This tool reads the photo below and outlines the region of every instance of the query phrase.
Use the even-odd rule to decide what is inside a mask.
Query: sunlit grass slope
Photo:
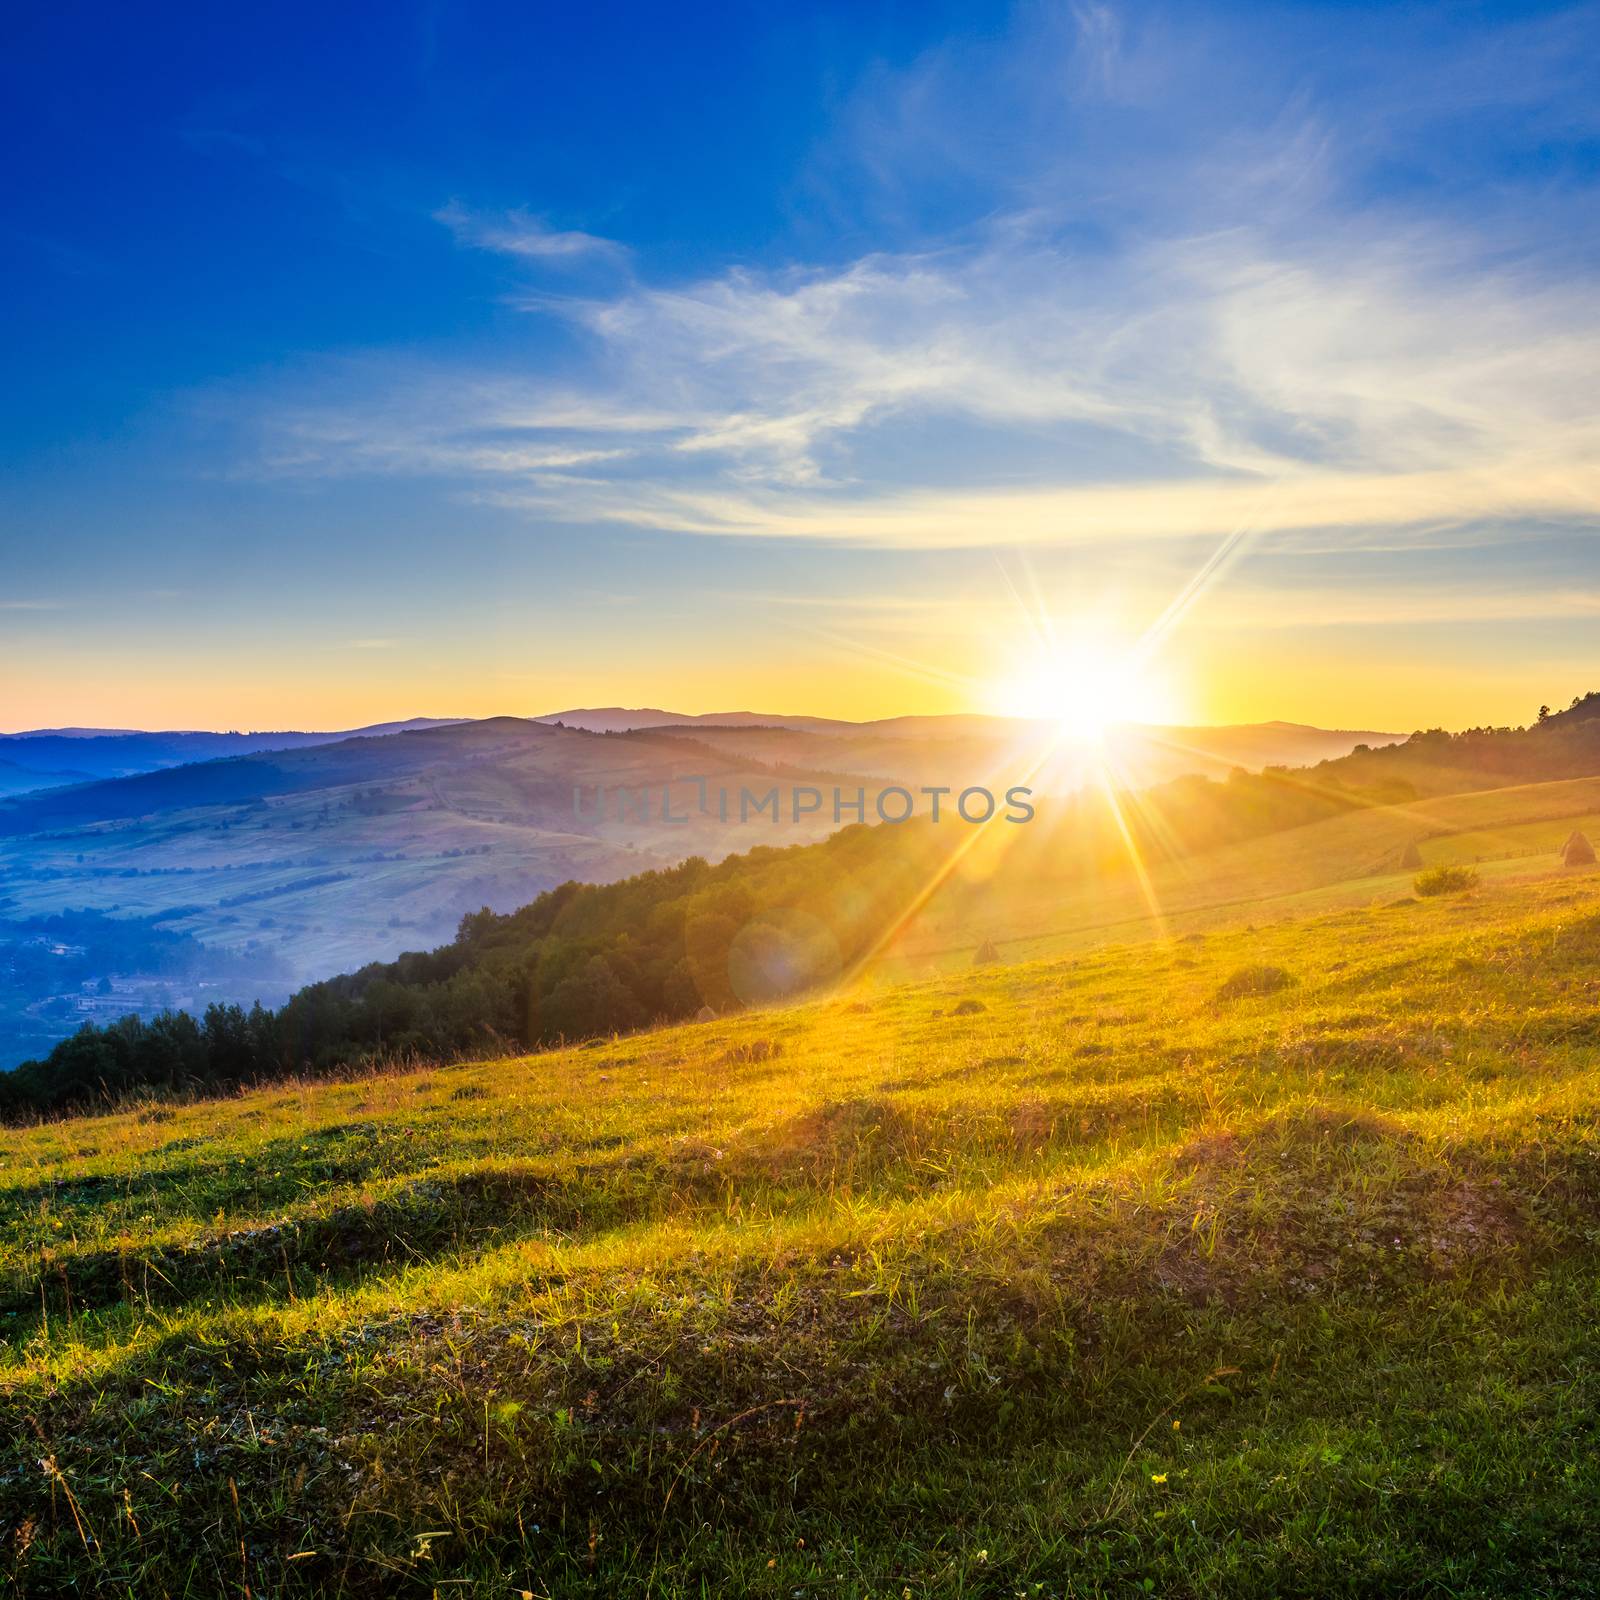
[[[1600,874],[1550,872],[1437,901],[1394,900],[1297,921],[977,970],[530,1058],[308,1086],[0,1132],[0,1579],[18,1593],[519,1595],[1589,1594],[1600,1559],[1596,1409],[1600,1322]]]
[[[1151,863],[1144,881],[1126,861],[1114,872],[1053,878],[1048,871],[1010,872],[1004,854],[951,881],[925,908],[886,967],[925,973],[967,965],[979,941],[990,938],[1012,961],[1058,956],[1105,944],[1286,918],[1360,905],[1409,893],[1413,873],[1399,866],[1406,845],[1416,842],[1425,866],[1473,861],[1487,877],[1541,875],[1558,864],[1560,845],[1575,827],[1600,840],[1600,778],[1579,778],[1429,798],[1398,805],[1365,808],[1209,851]],[[1132,821],[1139,798],[1120,800]]]

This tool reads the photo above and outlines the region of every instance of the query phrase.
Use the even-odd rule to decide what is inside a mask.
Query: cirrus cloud
[[[1302,86],[1223,95],[1227,58],[1217,43],[1126,30],[1116,10],[1084,5],[1029,39],[957,58],[945,51],[870,85],[870,99],[840,116],[860,170],[882,183],[927,161],[936,126],[961,130],[946,165],[1010,202],[941,238],[826,264],[746,264],[672,283],[629,273],[604,291],[557,293],[532,281],[518,300],[534,328],[556,328],[584,354],[578,374],[397,368],[338,406],[278,406],[267,458],[275,470],[417,472],[454,479],[461,494],[552,520],[721,537],[851,542],[904,548],[1132,542],[1189,534],[1315,530],[1426,541],[1461,525],[1534,519],[1592,525],[1600,516],[1599,295],[1591,195],[1545,193],[1471,216],[1408,193],[1376,195],[1361,177],[1405,148],[1423,118],[1531,116],[1530,83],[1559,59],[1572,19],[1507,32],[1498,76],[1479,50],[1436,58],[1422,94],[1403,75],[1365,85],[1343,118]],[[622,247],[586,232],[556,230],[526,211],[480,213],[454,201],[436,214],[462,243],[541,267],[623,259]],[[961,92],[1012,117],[1005,149],[1028,157],[1003,179]],[[1127,124],[1161,134],[1116,142],[1104,132]]]

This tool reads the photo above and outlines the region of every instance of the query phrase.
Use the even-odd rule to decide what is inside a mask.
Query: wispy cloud
[[[1232,633],[1244,631],[1446,625],[1531,621],[1584,622],[1600,621],[1600,593],[1561,589],[1459,590],[1442,594],[1417,584],[1407,588],[1338,592],[1323,588],[1251,588],[1209,596],[1204,613],[1205,625]]]
[[[1196,611],[1205,626],[1233,633],[1264,630],[1546,620],[1559,621],[1600,620],[1600,592],[1557,588],[1505,587],[1489,592],[1459,585],[1441,592],[1436,582],[1390,580],[1380,591],[1367,586],[1342,589],[1281,582],[1265,585],[1259,581],[1203,590]],[[1018,605],[1001,594],[870,596],[774,591],[755,594],[727,593],[728,603],[758,604],[775,612],[814,613],[819,619],[864,619],[879,634],[974,631],[983,637],[1001,637],[1018,625]],[[1151,594],[1132,596],[1141,603],[1166,592],[1167,573],[1151,573]]]
[[[1443,526],[1488,518],[1590,518],[1600,512],[1600,422],[1591,387],[1600,363],[1600,304],[1584,282],[1547,282],[1526,262],[1467,271],[1481,244],[1455,235],[1302,243],[1295,253],[1247,232],[1168,243],[1106,271],[1087,269],[1055,245],[1005,239],[964,255],[871,258],[830,274],[730,275],[704,283],[574,303],[565,312],[605,346],[612,383],[580,398],[424,376],[402,410],[284,417],[279,467],[459,473],[505,502],[590,520],[684,533],[858,541],[907,547],[1122,540],[1224,532],[1249,519],[1265,530]],[[934,487],[909,485],[878,465],[906,430],[921,430]],[[983,460],[989,428],[1021,441],[1001,482]]]
[[[435,213],[435,220],[450,228],[459,242],[467,246],[547,264],[571,264],[581,260],[602,260],[621,264],[629,258],[626,247],[613,240],[578,230],[558,230],[521,208],[497,213],[475,212],[453,200]]]
[[[576,469],[617,461],[636,453],[640,442],[683,429],[680,417],[643,406],[631,408],[604,397],[556,391],[535,381],[442,370],[409,362],[377,358],[322,365],[315,382],[320,395],[315,403],[269,401],[252,419],[259,432],[257,452],[246,470],[271,476],[327,476],[354,473],[445,477],[466,485],[511,480],[526,487],[571,480]]]
[[[278,410],[269,458],[275,470],[414,472],[455,476],[463,494],[560,520],[721,537],[837,541],[903,548],[1132,542],[1235,531],[1425,540],[1466,525],[1600,521],[1600,316],[1592,194],[1541,192],[1512,214],[1495,201],[1477,218],[1410,192],[1368,193],[1362,177],[1426,116],[1529,115],[1527,79],[1555,58],[1570,23],[1513,31],[1502,83],[1477,51],[1435,61],[1419,94],[1408,78],[1364,85],[1342,119],[1301,84],[1262,90],[1216,39],[1124,27],[1121,12],[1085,3],[1049,22],[1037,37],[962,53],[936,52],[898,76],[881,75],[841,117],[858,175],[925,177],[926,142],[942,124],[962,133],[958,176],[1010,202],[939,237],[829,265],[743,266],[673,284],[627,276],[604,293],[527,294],[527,311],[580,337],[589,375],[555,382],[413,369],[375,400]],[[464,243],[540,265],[623,259],[620,245],[519,212],[479,213],[454,201],[437,214]],[[982,137],[983,106],[1010,120],[998,151]],[[1002,180],[999,156],[1038,152]]]

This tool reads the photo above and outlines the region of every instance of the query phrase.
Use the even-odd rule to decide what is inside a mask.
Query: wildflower
[[[1175,1432],[1180,1430],[1181,1426],[1181,1419],[1174,1419],[1172,1423],[1172,1428]]]
[[[1164,1473],[1151,1473],[1151,1482],[1158,1485],[1165,1484],[1168,1480],[1168,1474]]]

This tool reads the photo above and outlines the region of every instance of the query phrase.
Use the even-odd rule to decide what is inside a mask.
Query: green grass
[[[686,1595],[824,1596],[1589,1594],[1600,1553],[1595,1399],[1600,1348],[1600,874],[1547,872],[1420,903],[1407,893],[1252,930],[1237,926],[906,983],[524,1059],[265,1091],[0,1132],[0,1572],[17,1594]]]

